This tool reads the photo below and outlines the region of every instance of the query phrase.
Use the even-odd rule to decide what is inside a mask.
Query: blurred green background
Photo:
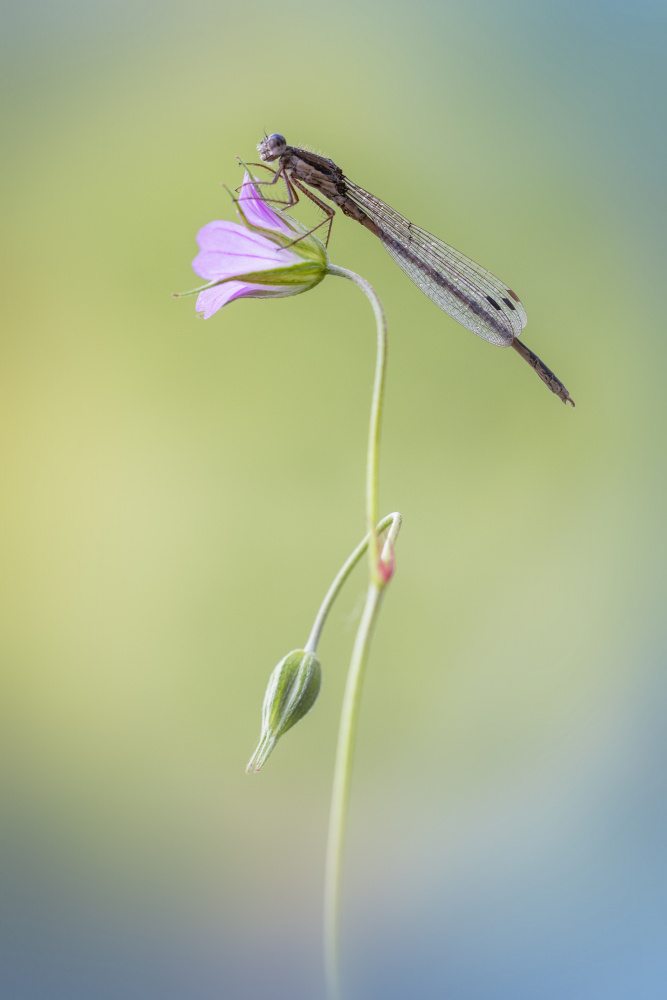
[[[390,363],[381,473],[381,512],[403,512],[396,573],[380,617],[365,689],[349,831],[343,942],[350,997],[484,1000],[656,998],[667,993],[664,620],[665,254],[665,7],[657,2],[388,2],[104,3],[26,1],[3,12],[3,434],[4,931],[0,993],[12,1000],[255,1000],[311,1000],[322,995],[320,908],[323,857],[337,718],[364,582],[360,571],[335,609],[320,645],[325,685],[312,714],[283,741],[259,777],[243,774],[257,737],[263,687],[276,660],[304,640],[331,576],[363,533],[363,465],[374,352],[373,315],[355,287],[332,279],[294,300],[237,302],[205,323],[170,293],[200,283],[190,270],[197,230],[210,219],[234,217],[222,181],[233,187],[265,129],[330,155],[352,179],[509,281],[529,312],[526,341],[566,383],[578,407],[565,409],[514,353],[493,348],[460,328],[421,295],[365,230],[342,217],[334,223],[330,257],[370,279],[383,299],[390,325]]]

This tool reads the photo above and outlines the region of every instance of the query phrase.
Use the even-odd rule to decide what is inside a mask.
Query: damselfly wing
[[[426,295],[460,324],[478,336],[497,346],[512,346],[536,372],[543,382],[565,403],[575,404],[566,388],[549,368],[518,338],[527,321],[525,309],[515,292],[490,272],[428,232],[414,225],[378,198],[349,180],[332,160],[298,147],[289,147],[281,134],[272,134],[261,141],[257,148],[264,163],[280,160],[272,184],[282,178],[286,185],[289,197],[287,208],[299,201],[299,190],[326,212],[329,231],[335,211],[313,193],[318,192],[376,235],[399,266]]]

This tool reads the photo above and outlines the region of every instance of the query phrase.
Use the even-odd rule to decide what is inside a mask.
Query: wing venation
[[[501,346],[509,346],[526,324],[526,313],[516,294],[490,272],[429,233],[411,223],[379,199],[346,179],[347,194],[366,213],[376,226],[382,243],[396,262],[419,288],[441,308],[467,329],[489,342]]]

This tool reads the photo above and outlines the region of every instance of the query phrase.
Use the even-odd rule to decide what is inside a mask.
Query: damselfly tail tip
[[[550,390],[562,400],[564,404],[569,402],[574,408],[575,404],[568,391],[564,385],[530,348],[517,338],[514,338],[511,345],[527,363],[531,366],[538,376]]]

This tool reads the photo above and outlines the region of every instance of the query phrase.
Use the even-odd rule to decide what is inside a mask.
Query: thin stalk
[[[331,608],[343,585],[356,565],[367,550],[371,537],[370,531],[350,555],[337,574],[329,588],[322,602],[312,627],[310,635],[304,649],[316,652],[320,636],[327,617]],[[391,525],[390,534],[394,537],[398,530],[396,523],[400,526],[401,518],[400,513],[393,513],[384,517],[376,526],[376,535],[380,536],[384,530]]]
[[[371,535],[369,550],[370,576],[381,588],[385,579],[379,564],[379,547],[376,526],[378,518],[379,462],[380,434],[384,400],[388,341],[386,321],[382,305],[373,288],[365,279],[353,272],[333,264],[329,264],[327,269],[330,274],[344,277],[353,282],[362,290],[369,300],[374,312],[377,328],[377,348],[366,463],[366,516],[367,528]]]
[[[347,677],[339,728],[331,802],[325,871],[324,916],[325,975],[329,1000],[341,1000],[340,954],[340,905],[346,830],[353,760],[362,685],[372,631],[377,615],[384,589],[370,582],[359,628],[356,636]]]
[[[365,506],[369,537],[369,582],[364,609],[356,636],[347,677],[339,728],[332,793],[325,872],[324,921],[325,973],[329,1000],[341,1000],[340,951],[340,905],[346,829],[355,742],[363,678],[373,630],[384,590],[391,576],[394,541],[400,525],[400,515],[395,519],[380,556],[377,528],[380,430],[384,398],[387,352],[387,332],[384,310],[371,285],[354,272],[329,264],[328,272],[351,280],[365,293],[372,305],[377,324],[377,347],[366,464],[366,493]]]

